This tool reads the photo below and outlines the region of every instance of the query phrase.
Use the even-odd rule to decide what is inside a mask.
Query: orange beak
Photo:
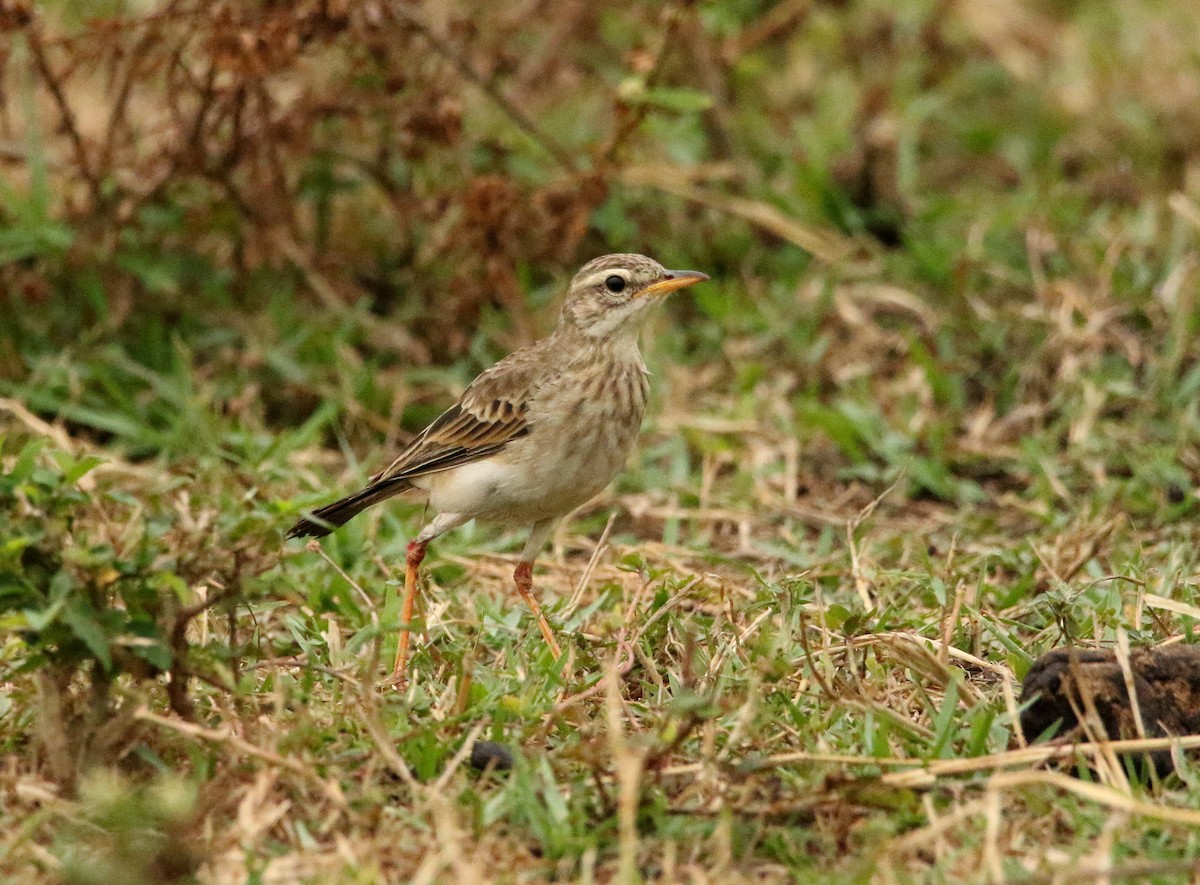
[[[663,278],[637,292],[635,297],[658,296],[664,296],[674,291],[709,279],[708,275],[701,272],[686,270],[667,270]]]

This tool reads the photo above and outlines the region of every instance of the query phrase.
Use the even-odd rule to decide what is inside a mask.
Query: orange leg
[[[514,579],[518,592],[538,621],[538,625],[544,639],[556,660],[561,657],[561,651],[548,622],[542,612],[539,604],[531,592],[532,584],[532,562],[522,561],[518,565],[514,573]]]
[[[401,689],[407,682],[407,669],[413,610],[418,586],[419,568],[426,554],[427,542],[413,541],[407,547],[406,562],[405,587],[401,615],[401,631],[399,635],[397,651],[391,682]]]

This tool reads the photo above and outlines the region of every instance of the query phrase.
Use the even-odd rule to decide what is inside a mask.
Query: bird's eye
[[[626,280],[622,277],[618,275],[611,275],[606,278],[605,283],[606,288],[611,292],[616,293],[622,292],[626,286]]]

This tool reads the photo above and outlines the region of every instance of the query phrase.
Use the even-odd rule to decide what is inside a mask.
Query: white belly
[[[562,444],[541,445],[540,435],[535,434],[512,444],[498,455],[453,469],[420,477],[413,483],[429,491],[429,504],[437,513],[451,513],[503,523],[526,524],[563,515],[593,497],[608,484],[625,463],[632,440],[617,440],[603,434],[588,440],[574,439]]]
[[[644,370],[639,359],[611,367],[605,372],[563,373],[544,388],[529,410],[530,434],[510,442],[500,453],[483,460],[413,479],[414,484],[429,490],[431,507],[438,512],[505,523],[528,524],[564,515],[591,498],[608,484],[625,463],[639,431],[646,390]]]

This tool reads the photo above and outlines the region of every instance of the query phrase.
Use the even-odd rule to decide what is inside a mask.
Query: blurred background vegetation
[[[933,631],[956,581],[975,585],[970,605],[1000,613],[949,638],[1022,674],[1033,654],[1063,638],[1163,640],[1178,624],[1125,619],[1119,588],[1072,589],[1072,581],[1129,573],[1160,597],[1192,592],[1200,433],[1200,7],[1189,0],[1077,3],[1025,0],[698,0],[694,2],[277,2],[0,0],[0,610],[5,628],[4,742],[19,775],[74,796],[85,771],[119,761],[134,774],[191,768],[191,786],[129,787],[113,774],[82,784],[89,821],[52,843],[49,811],[10,838],[3,853],[91,882],[136,865],[147,882],[187,875],[202,861],[175,848],[225,801],[213,785],[246,777],[216,762],[221,743],[187,732],[145,737],[165,705],[183,720],[226,721],[253,741],[249,697],[333,692],[328,674],[266,675],[261,662],[293,655],[330,670],[389,630],[326,563],[281,559],[282,532],[298,512],[375,469],[397,442],[435,416],[479,369],[552,328],[566,280],[588,258],[634,250],[714,278],[668,305],[646,344],[657,399],[639,462],[555,547],[567,597],[615,506],[612,536],[627,571],[663,579],[661,604],[696,571],[746,585],[748,619],[784,598],[812,603],[835,632]],[[533,653],[500,589],[476,611],[465,553],[513,550],[517,538],[483,532],[448,543],[435,577],[483,637],[433,653],[434,682],[484,656],[502,671]],[[328,542],[327,551],[352,580],[383,587],[421,510],[397,506]],[[536,779],[513,783],[497,819],[537,836],[548,858],[577,856],[597,815],[578,808],[538,824]],[[832,855],[845,836],[829,831],[791,842],[747,837],[739,852],[785,866]],[[1012,732],[1001,719],[969,720],[937,746],[970,755],[1003,749]],[[781,638],[725,685],[807,671]],[[404,752],[415,769],[436,773],[460,738],[434,728]],[[156,832],[133,859],[87,841],[123,826]],[[521,681],[491,676],[449,724],[480,715]],[[889,741],[842,709],[846,752],[883,752]],[[856,547],[857,514],[886,490],[880,533]],[[575,619],[622,608],[611,575]],[[806,746],[811,734],[744,731],[763,747]],[[341,740],[282,718],[298,749]],[[554,710],[554,680],[548,678],[529,710]],[[434,687],[407,700],[418,710],[441,709]],[[928,734],[899,730],[908,751],[924,753]],[[925,696],[911,714],[942,721]],[[408,713],[379,713],[395,735]],[[294,826],[279,844],[309,848]],[[335,614],[348,639],[330,639]]]
[[[44,10],[23,28],[21,3],[8,9],[5,91],[5,381],[7,393],[137,457],[218,454],[252,463],[278,436],[334,406],[313,432],[343,431],[351,443],[389,428],[427,374],[415,369],[466,360],[469,372],[552,326],[556,291],[582,259],[603,251],[640,250],[720,275],[722,287],[676,306],[664,336],[668,355],[741,375],[706,386],[753,387],[769,371],[778,387],[757,402],[807,416],[795,433],[829,436],[847,464],[948,445],[951,462],[971,456],[963,425],[996,452],[1030,435],[1057,453],[1081,397],[1096,420],[1158,410],[1150,391],[1191,370],[1189,312],[1178,304],[1195,285],[1178,258],[1189,245],[1199,110],[1186,21],[989,4],[634,4],[620,11],[530,3],[495,10],[401,5],[176,3],[137,16],[82,19],[83,9]],[[969,494],[957,470],[916,479],[938,498]],[[1147,356],[1166,348],[1171,358],[1151,367],[1168,375],[1147,379]],[[835,388],[871,414],[837,408]],[[402,417],[411,429],[430,413],[415,406]],[[1116,433],[1102,463],[1129,449]]]
[[[915,456],[911,481],[937,499],[983,498],[976,480],[1013,465],[1024,489],[1053,463],[1055,479],[1091,485],[1097,470],[1189,485],[1188,429],[1175,418],[1193,404],[1192,236],[1199,112],[1191,5],[1160,2],[1141,12],[971,0],[967,2],[630,4],[618,10],[531,2],[493,9],[451,4],[165,3],[147,8],[6,4],[3,127],[3,392],[77,433],[141,458],[220,456],[251,466],[302,427],[308,441],[363,446],[395,428],[418,428],[444,401],[428,388],[453,383],[551,327],[561,284],[585,258],[607,251],[644,250],[673,265],[705,267],[721,284],[675,304],[654,338],[664,367],[700,366],[711,411],[739,410],[841,466],[873,478]],[[1109,425],[1084,447],[1067,446],[1077,421]],[[1132,443],[1150,443],[1164,458],[1130,457]]]

